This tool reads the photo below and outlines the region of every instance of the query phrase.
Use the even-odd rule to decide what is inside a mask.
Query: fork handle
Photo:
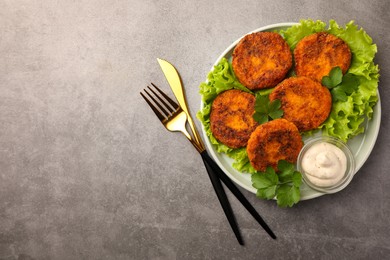
[[[201,153],[204,162],[208,164],[212,169],[212,170],[216,176],[224,182],[224,183],[241,203],[255,219],[263,228],[273,239],[276,239],[276,235],[273,232],[255,209],[241,192],[232,181],[221,169],[215,162],[208,154],[206,150]]]
[[[230,204],[226,195],[225,191],[219,178],[218,175],[214,172],[213,167],[209,165],[209,161],[206,157],[210,158],[207,153],[207,151],[202,151],[201,154],[202,158],[208,174],[218,198],[231,227],[240,245],[244,245],[244,243],[242,238],[235,218]]]

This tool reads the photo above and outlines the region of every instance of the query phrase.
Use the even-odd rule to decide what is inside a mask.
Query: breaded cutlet
[[[233,50],[232,66],[235,74],[238,79],[243,85],[252,90],[256,90],[273,87],[285,78],[292,65],[292,54],[288,45],[280,34],[273,32],[259,32],[245,35]]]
[[[232,89],[233,90],[228,90],[221,93],[215,98],[212,104],[210,116],[210,125],[212,133],[217,140],[231,148],[238,148],[246,146],[251,133],[252,133],[258,124],[253,118],[255,100],[255,96],[246,92],[240,90]]]
[[[248,156],[251,164],[257,171],[265,171],[267,167],[272,167],[277,171],[277,165],[279,160],[285,160],[291,163],[295,163],[303,144],[301,136],[297,128],[293,123],[283,119],[276,119],[260,125],[259,125],[251,135],[248,141],[247,150]]]
[[[331,34],[324,32],[320,32],[305,37],[299,41],[294,51],[295,67],[296,75],[309,77],[319,82],[321,82],[323,76],[327,76],[333,67],[340,67],[344,75],[349,68],[351,61],[351,52],[349,46],[341,39]]]
[[[284,111],[283,118],[294,123],[300,132],[314,129],[319,127],[328,117],[332,106],[332,98],[329,90],[318,82],[315,81],[307,77],[291,77],[278,84],[269,96],[270,101],[277,99],[281,100],[281,109]]]

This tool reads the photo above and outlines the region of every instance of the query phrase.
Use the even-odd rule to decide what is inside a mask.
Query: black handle
[[[218,176],[214,171],[212,167],[210,166],[208,162],[207,157],[209,158],[207,152],[206,153],[202,152],[201,155],[207,171],[215,191],[222,207],[226,216],[235,235],[240,245],[244,245],[243,239],[242,238],[235,218],[230,204],[227,197],[224,189],[220,180]]]
[[[207,162],[207,163],[213,170],[224,183],[236,197],[249,212],[263,228],[273,239],[276,239],[276,237],[272,230],[269,227],[255,209],[241,192],[235,185],[232,181],[220,168],[211,158],[208,154],[206,150],[201,153],[203,160]]]

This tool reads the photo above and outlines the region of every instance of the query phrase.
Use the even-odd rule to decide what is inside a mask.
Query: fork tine
[[[147,99],[141,91],[140,93],[141,95],[148,104],[150,107],[154,112],[159,119],[160,121],[164,121],[166,119],[164,115],[162,115],[158,109],[154,106],[152,102],[150,102],[148,98]],[[148,95],[150,96],[149,93]]]
[[[155,85],[156,84],[151,83],[158,91],[159,93],[165,97],[165,98],[172,106],[176,111],[179,107],[179,105],[170,98],[159,88]]]
[[[147,90],[147,89],[144,89],[145,92],[153,101],[164,114],[167,117],[172,113],[168,108],[166,104],[165,103],[163,107],[160,103],[160,102],[157,101]],[[148,88],[160,101],[161,99],[148,85]],[[166,110],[168,109],[169,111]]]
[[[171,113],[173,113],[177,110],[175,109],[174,109],[168,104],[167,104],[166,100],[165,100],[157,93],[151,88],[148,85],[148,88],[159,100],[164,106],[166,110],[167,110]]]

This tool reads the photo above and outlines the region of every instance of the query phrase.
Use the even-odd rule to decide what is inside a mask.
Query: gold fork
[[[153,89],[148,86],[148,91],[145,89],[144,91],[148,96],[154,103],[154,104],[147,98],[146,98],[142,92],[140,93],[145,100],[155,113],[167,130],[174,132],[182,132],[198,151],[198,152],[202,152],[204,149],[204,147],[198,144],[192,137],[188,132],[186,128],[187,116],[183,109],[171,99],[162,91],[158,87],[151,83],[154,88],[160,93],[158,95]]]
[[[221,180],[231,191],[249,212],[273,239],[276,239],[276,236],[249,202],[231,180],[219,167],[211,158],[206,151],[202,142],[196,142],[186,130],[187,116],[180,106],[171,99],[161,90],[155,85],[151,83],[157,92],[148,86],[144,91],[148,97],[148,99],[141,91],[140,93],[164,126],[170,131],[181,131],[193,145],[201,155],[210,179],[222,207],[233,231],[234,232],[239,243],[243,246],[243,241],[236,222],[234,215],[227,197],[222,185]]]

